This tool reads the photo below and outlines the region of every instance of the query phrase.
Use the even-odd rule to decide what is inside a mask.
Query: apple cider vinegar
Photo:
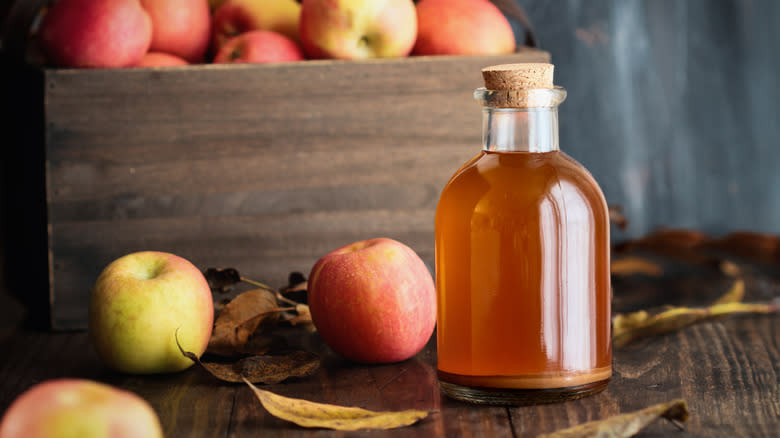
[[[474,92],[484,107],[483,150],[460,168],[443,189],[436,212],[436,277],[438,301],[438,371],[441,390],[450,397],[478,403],[521,404],[552,402],[582,397],[604,389],[611,375],[609,239],[608,209],[602,191],[588,171],[558,148],[557,106],[566,98],[564,89],[552,86],[552,64],[518,64],[484,69],[486,87]]]

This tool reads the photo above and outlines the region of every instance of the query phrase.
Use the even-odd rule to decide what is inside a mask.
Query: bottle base
[[[574,400],[597,394],[605,389],[611,379],[609,378],[599,381],[570,387],[530,389],[502,388],[466,386],[444,381],[439,378],[439,389],[447,396],[454,399],[475,404],[498,405],[514,405],[519,406],[555,403]]]

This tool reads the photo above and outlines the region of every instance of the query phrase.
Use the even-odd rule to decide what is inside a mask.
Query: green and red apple
[[[304,55],[300,47],[296,42],[282,34],[270,31],[255,30],[244,33],[229,40],[222,46],[214,59],[213,63],[255,63],[288,62],[304,60]]]
[[[414,3],[410,0],[303,0],[301,5],[300,28],[300,38],[306,55],[310,58],[358,59],[382,57],[399,57],[408,55],[411,51],[417,35],[417,19]]]
[[[515,36],[509,22],[500,10],[489,0],[420,0],[416,5],[418,24],[418,34],[413,51],[413,55],[491,55],[512,53],[516,46]]]
[[[297,42],[299,38],[299,24],[301,5],[295,0],[224,0],[214,12],[213,17],[213,47],[217,51],[230,39],[243,33],[254,30],[266,30],[280,33]]]
[[[308,302],[314,324],[325,343],[336,352],[351,360],[362,363],[390,363],[405,360],[417,354],[431,337],[436,321],[436,297],[433,279],[425,264],[412,249],[400,242],[386,238],[377,238],[351,244],[330,252],[316,262],[308,279]]]
[[[212,296],[207,282],[201,271],[186,259],[169,253],[150,251],[129,254],[110,263],[100,274],[93,289],[89,305],[89,333],[99,357],[110,367],[121,372],[136,374],[169,373],[185,369],[194,364],[192,360],[183,356],[177,345],[177,338],[183,349],[199,356],[205,351],[211,335],[214,313]]]
[[[142,5],[149,15],[152,22],[152,38],[149,50],[175,55],[192,63],[201,62],[209,46],[211,37],[211,17],[208,0],[140,0]]]
[[[94,381],[79,379],[54,379],[37,384],[18,396],[12,403],[0,421],[0,438],[162,438],[163,434],[159,419],[152,407],[143,399],[136,394]]]
[[[39,39],[42,50],[49,62],[60,67],[83,68],[96,68],[129,67],[137,64],[149,48],[152,37],[152,24],[149,15],[143,8],[138,0],[61,0],[51,5],[40,26]]]

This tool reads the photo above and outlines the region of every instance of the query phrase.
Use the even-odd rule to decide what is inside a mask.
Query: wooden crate
[[[46,178],[52,327],[60,329],[85,328],[89,292],[100,270],[113,259],[136,250],[172,251],[201,267],[235,267],[246,276],[274,285],[284,285],[290,271],[308,272],[314,262],[326,252],[353,241],[386,235],[411,245],[432,268],[434,213],[439,192],[455,169],[480,150],[481,112],[471,94],[481,83],[480,68],[492,64],[550,60],[546,52],[528,49],[511,55],[491,57],[423,57],[359,62],[317,61],[274,65],[200,66],[166,69],[48,70],[44,73]]]

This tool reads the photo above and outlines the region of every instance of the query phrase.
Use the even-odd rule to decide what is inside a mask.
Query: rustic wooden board
[[[415,249],[431,267],[433,263],[433,215],[439,192],[451,174],[480,149],[481,113],[471,94],[481,83],[480,68],[491,64],[550,60],[546,52],[528,49],[515,54],[495,57],[425,57],[359,62],[325,61],[259,66],[203,66],[166,69],[129,69],[92,71],[52,70],[45,71],[46,167],[52,325],[56,328],[85,327],[88,292],[101,269],[112,260],[131,251],[151,249],[177,253],[201,267],[234,266],[247,276],[275,285],[284,284],[289,271],[307,272],[318,257],[330,250],[360,239],[383,236],[399,239]]]
[[[316,401],[375,409],[429,409],[439,411],[417,425],[393,431],[376,431],[369,434],[376,437],[507,436],[533,436],[593,420],[601,419],[681,397],[687,400],[692,415],[683,434],[665,421],[656,421],[637,437],[774,437],[780,425],[780,392],[777,386],[780,358],[776,340],[780,334],[780,319],[776,316],[759,316],[704,323],[667,336],[646,340],[615,351],[614,376],[607,389],[598,395],[566,403],[525,407],[501,407],[473,406],[448,399],[439,392],[435,372],[436,353],[434,340],[415,358],[394,365],[362,366],[346,362],[324,347],[318,337],[312,336],[310,347],[324,356],[323,367],[311,378],[285,382],[264,387],[279,394]],[[177,374],[156,376],[130,376],[113,373],[102,366],[93,352],[85,332],[39,333],[20,331],[0,343],[7,360],[0,363],[0,412],[4,412],[16,396],[37,382],[56,377],[78,377],[101,381],[135,392],[150,402],[160,418],[166,437],[254,437],[266,434],[283,437],[365,436],[365,432],[336,434],[326,430],[301,428],[268,415],[245,385],[222,383],[196,368]]]
[[[302,330],[282,329],[290,344],[320,354],[323,364],[314,375],[263,387],[276,393],[308,400],[380,410],[424,409],[437,411],[415,426],[389,431],[340,433],[319,429],[305,429],[267,414],[245,385],[221,382],[197,367],[169,375],[133,376],[114,373],[100,363],[84,331],[38,332],[7,325],[9,320],[0,320],[0,347],[4,360],[0,362],[0,415],[6,410],[16,396],[40,381],[61,377],[79,377],[105,382],[134,392],[148,400],[160,417],[166,437],[251,437],[269,435],[285,437],[371,436],[384,437],[534,436],[593,420],[597,420],[679,398],[686,399],[691,415],[683,434],[666,421],[657,421],[636,436],[641,437],[771,437],[780,429],[780,351],[777,340],[780,335],[780,317],[776,314],[720,318],[689,326],[672,333],[640,339],[613,350],[613,377],[605,392],[584,399],[550,405],[519,407],[476,406],[447,399],[439,391],[436,376],[435,335],[418,355],[404,362],[386,365],[361,365],[345,360],[324,345],[319,335]],[[614,312],[622,313],[669,304],[691,306],[708,304],[728,290],[736,278],[720,268],[719,262],[727,259],[736,265],[745,284],[745,302],[769,301],[780,294],[779,258],[767,258],[755,245],[751,251],[709,252],[687,252],[679,246],[664,244],[664,252],[637,244],[614,251],[613,260],[638,256],[661,267],[661,275],[613,275]]]

